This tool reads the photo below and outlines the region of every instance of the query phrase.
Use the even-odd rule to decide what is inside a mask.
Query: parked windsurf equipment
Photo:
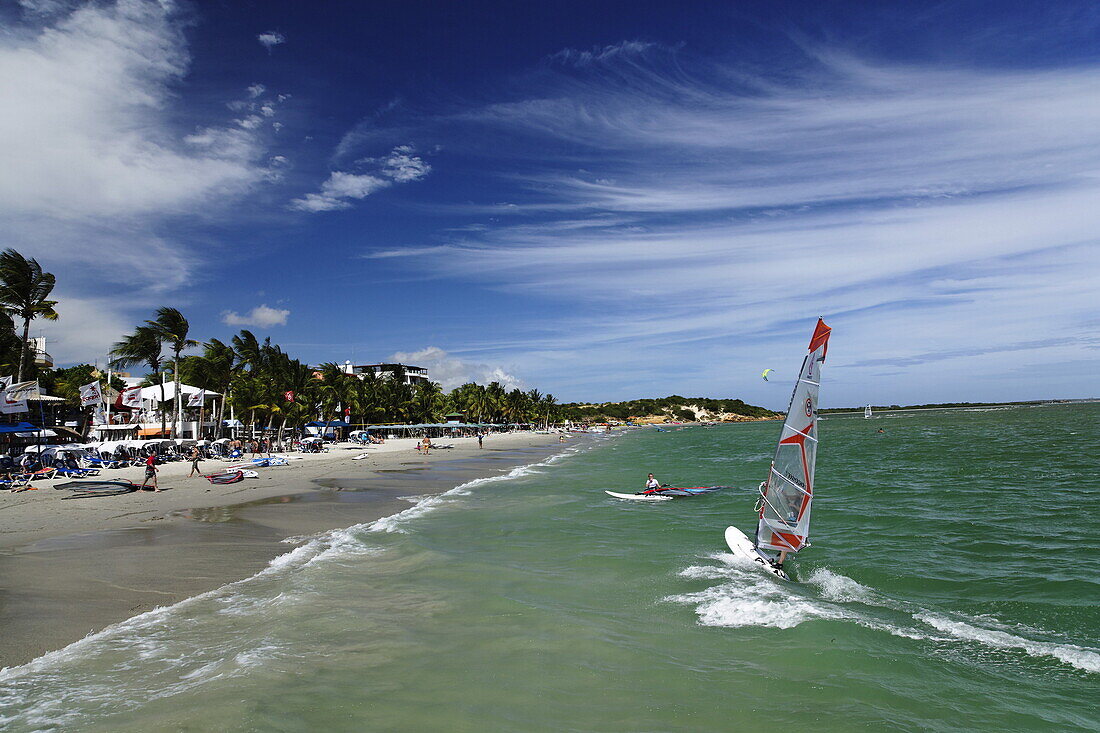
[[[244,479],[245,475],[244,471],[237,470],[233,473],[229,473],[206,475],[205,477],[211,484],[229,484],[238,482]]]
[[[755,538],[751,540],[735,526],[726,528],[725,540],[734,554],[750,559],[778,577],[790,580],[782,565],[789,553],[796,553],[809,546],[808,540],[818,439],[818,400],[822,365],[826,357],[831,329],[819,318],[797,379],[768,476],[760,485],[760,497],[757,504],[758,520]]]

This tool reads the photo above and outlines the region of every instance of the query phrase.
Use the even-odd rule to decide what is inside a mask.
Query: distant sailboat
[[[787,554],[797,552],[809,546],[808,539],[817,448],[818,397],[822,364],[825,360],[831,329],[819,318],[797,379],[767,480],[760,485],[760,498],[757,506],[758,522],[755,539],[751,540],[736,527],[728,527],[725,533],[726,542],[734,553],[753,560],[778,577],[790,580],[782,566]]]
[[[868,419],[873,417],[872,412],[872,407],[868,404],[864,410],[864,419]]]

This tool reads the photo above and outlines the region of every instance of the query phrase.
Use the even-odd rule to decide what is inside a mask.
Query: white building
[[[345,361],[343,366],[344,372],[348,374],[361,375],[372,373],[377,377],[394,379],[401,373],[403,383],[413,386],[430,381],[427,369],[416,366],[392,363],[386,363],[362,365],[354,365],[349,361]]]
[[[52,368],[54,365],[53,357],[46,351],[46,337],[36,337],[28,340],[28,344],[29,350],[35,365],[41,368]]]

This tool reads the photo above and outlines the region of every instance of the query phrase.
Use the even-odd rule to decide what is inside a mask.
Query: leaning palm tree
[[[139,365],[147,365],[154,375],[161,371],[162,359],[162,341],[158,334],[147,326],[140,326],[135,329],[134,333],[125,337],[111,348],[109,354],[111,358],[111,366],[121,369]],[[161,419],[161,433],[162,437],[166,430],[163,406],[165,399],[164,383],[162,378],[161,383],[160,415]]]
[[[30,323],[36,316],[49,320],[58,320],[58,314],[53,308],[58,302],[48,299],[55,285],[55,278],[53,274],[45,272],[35,259],[28,259],[13,249],[9,248],[0,253],[0,308],[23,320],[23,330],[17,382],[23,381],[27,358]]]
[[[236,352],[228,345],[217,339],[211,339],[204,347],[203,354],[184,357],[181,361],[181,378],[185,379],[189,384],[221,394],[213,420],[219,435],[224,417],[225,407],[234,378],[240,373]]]
[[[182,419],[182,411],[181,386],[179,368],[181,353],[185,349],[200,345],[200,342],[188,338],[189,324],[187,320],[177,308],[163,307],[157,310],[155,319],[146,321],[147,327],[153,331],[163,343],[170,348],[174,356],[173,365],[175,392],[175,416],[171,438],[177,437],[176,432]]]

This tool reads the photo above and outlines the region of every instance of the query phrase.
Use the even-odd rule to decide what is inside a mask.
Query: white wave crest
[[[847,615],[842,609],[793,592],[791,588],[775,581],[762,573],[750,562],[729,553],[716,553],[709,558],[721,561],[721,565],[691,566],[680,572],[681,577],[696,579],[719,579],[728,581],[697,592],[670,596],[663,600],[694,606],[700,623],[705,626],[732,627],[754,626],[780,628],[791,628],[807,620],[822,618],[843,618]]]
[[[871,589],[863,585],[851,578],[835,572],[825,567],[820,567],[813,570],[807,578],[805,582],[817,587],[825,599],[838,602],[855,602],[878,605]]]
[[[980,643],[993,648],[1010,649],[1019,649],[1032,656],[1038,657],[1049,656],[1079,669],[1093,673],[1100,673],[1100,652],[1075,645],[1030,640],[1004,631],[988,629],[928,612],[914,613],[914,618],[956,638]]]
[[[459,485],[443,493],[418,497],[402,497],[410,500],[415,499],[414,505],[398,513],[381,518],[366,525],[366,529],[373,532],[408,533],[405,525],[410,521],[423,516],[440,507],[452,503],[455,497],[467,496],[471,494],[471,489],[488,483],[511,480],[527,475],[542,473],[535,468],[549,465],[556,460],[576,453],[567,449],[542,461],[516,467],[504,474],[474,479]]]

